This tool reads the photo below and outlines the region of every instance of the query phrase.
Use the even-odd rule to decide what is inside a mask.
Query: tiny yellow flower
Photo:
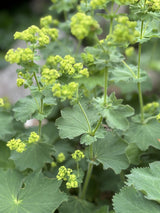
[[[36,132],[31,132],[28,140],[28,143],[34,143],[38,141],[40,137]]]
[[[60,163],[64,162],[66,158],[65,157],[65,156],[62,152],[58,154],[57,158],[57,162]]]

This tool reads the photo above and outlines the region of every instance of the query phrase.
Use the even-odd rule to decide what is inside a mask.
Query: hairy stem
[[[143,98],[142,93],[141,84],[139,81],[137,84],[138,89],[139,101],[140,106],[141,120],[142,124],[144,121],[144,117],[143,102]],[[141,43],[139,43],[138,52],[138,72],[137,74],[139,80],[140,77],[140,70],[141,56],[141,51],[142,47]],[[144,37],[143,36],[143,20],[141,23],[141,33],[140,38]]]
[[[107,97],[108,83],[108,68],[106,67],[104,71],[104,107],[107,103]]]
[[[80,102],[78,100],[78,104],[85,118],[88,125],[88,131],[91,135],[92,130],[91,132],[91,126],[89,120],[85,111]]]
[[[85,199],[86,194],[88,186],[92,173],[93,167],[93,163],[91,162],[93,158],[93,145],[92,143],[89,147],[89,154],[90,158],[89,156],[90,161],[88,165],[88,168],[84,183],[82,191],[80,195],[81,200],[82,199]]]

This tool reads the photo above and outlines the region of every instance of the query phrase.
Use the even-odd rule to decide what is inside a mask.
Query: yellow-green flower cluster
[[[157,11],[160,11],[160,0],[147,0],[146,2],[146,6],[147,4],[149,9],[150,10],[154,12],[155,11],[159,12]]]
[[[43,27],[49,27],[51,23],[52,24],[53,24],[53,20],[51,15],[47,15],[49,16],[42,17],[40,20],[40,26]]]
[[[42,69],[42,77],[41,81],[47,85],[50,85],[54,83],[59,76],[60,78],[60,75],[56,69],[50,69],[46,66],[44,65]]]
[[[82,151],[78,150],[77,150],[72,154],[72,158],[76,161],[78,162],[79,161],[85,157],[85,156]]]
[[[51,167],[53,168],[57,166],[57,163],[54,161],[51,162]]]
[[[7,142],[7,146],[8,146],[10,150],[14,150],[20,153],[24,152],[26,149],[26,144],[21,141],[21,139],[11,139],[11,140]]]
[[[113,33],[107,36],[107,40],[110,39],[111,39],[111,44],[116,44],[116,43],[121,45],[124,44],[128,43],[132,44],[136,42],[137,40],[138,35],[139,37],[139,32],[135,29],[137,25],[137,22],[133,21],[129,21],[128,17],[126,16],[121,16],[117,18],[118,25],[115,25]]]
[[[127,49],[126,47],[125,54],[128,58],[129,57],[133,55],[134,51],[134,47],[128,47]]]
[[[54,23],[51,16],[47,16],[42,18],[41,18],[40,22],[41,28],[38,27],[34,25],[31,26],[25,30],[21,32],[16,32],[14,35],[14,39],[18,39],[23,40],[32,44],[34,44],[38,46],[38,47],[42,47],[50,43],[50,40],[56,40],[58,36],[58,30],[54,28],[50,28],[50,24]]]
[[[138,0],[118,0],[118,4],[119,3],[123,5],[128,5],[136,3]]]
[[[77,188],[78,186],[78,184],[77,179],[75,174],[72,174],[72,169],[68,168],[68,170],[65,166],[61,166],[59,169],[57,176],[56,176],[58,180],[62,180],[67,181],[66,183],[66,187],[69,188]]]
[[[82,53],[81,56],[84,62],[84,64],[88,66],[93,65],[94,61],[94,56],[92,54],[88,53]]]
[[[154,102],[146,104],[143,108],[144,112],[147,113],[154,114],[159,107],[159,103],[157,102]]]
[[[4,102],[3,98],[0,98],[0,107],[3,107],[4,106]]]
[[[69,190],[69,188],[77,188],[78,186],[77,178],[75,174],[71,174],[68,179],[67,184],[66,182],[66,186]]]
[[[160,112],[156,117],[156,118],[160,123]]]
[[[62,99],[63,100],[69,99],[73,99],[77,92],[78,88],[78,86],[79,84],[75,82],[70,82],[69,84],[61,85],[60,83],[56,83],[52,88],[53,95]]]
[[[64,152],[63,154],[62,152],[58,154],[57,158],[57,162],[60,163],[64,162],[66,158],[65,157]]]
[[[40,136],[35,132],[31,132],[29,138],[28,139],[28,143],[34,143],[39,141]]]
[[[107,7],[106,6],[106,2],[107,4],[108,0],[91,0],[90,3],[91,8],[94,9],[99,9]]]
[[[88,69],[87,68],[83,68],[83,64],[81,63],[77,63],[75,62],[75,58],[69,55],[66,55],[63,59],[61,56],[57,55],[55,56],[49,56],[46,61],[45,68],[48,67],[49,69],[53,69],[54,68],[58,71],[60,75],[67,74],[65,75],[71,76],[75,78],[78,78],[84,76],[88,77],[89,75]]]
[[[90,33],[91,32],[93,33],[94,32],[98,29],[100,28],[100,27],[97,21],[92,18],[92,17],[80,12],[78,12],[78,13],[74,15],[71,19],[71,33],[79,40],[81,40],[88,36]]]
[[[6,53],[5,58],[6,61],[12,64],[14,63],[21,64],[21,63],[23,64],[24,63],[33,62],[34,56],[34,55],[33,51],[29,48],[24,48],[26,49],[20,48],[15,49],[17,50],[11,49]]]
[[[17,86],[20,87],[24,84],[25,80],[21,78],[17,78]]]

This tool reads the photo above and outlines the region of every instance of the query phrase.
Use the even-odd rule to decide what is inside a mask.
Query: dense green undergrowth
[[[65,1],[59,1],[53,0],[50,9],[50,15],[40,18],[40,26],[33,25],[23,31],[14,33],[14,39],[25,40],[26,48],[9,49],[5,57],[5,61],[18,64],[17,75],[17,87],[30,88],[30,95],[19,100],[12,106],[4,99],[0,98],[0,164],[1,168],[0,177],[0,213],[66,213],[70,212],[77,213],[136,213],[160,213],[159,169],[160,165],[160,145],[159,132],[160,108],[158,94],[152,94],[151,80],[147,73],[152,68],[159,69],[159,63],[156,50],[160,33],[159,21],[160,15],[160,0],[129,0],[101,1],[93,0],[79,1],[75,0]],[[26,121],[35,118],[39,125],[26,128]],[[130,11],[121,13],[122,6]],[[38,64],[43,59],[43,65]],[[151,95],[145,95],[149,90]],[[53,18],[56,12],[57,19]]]

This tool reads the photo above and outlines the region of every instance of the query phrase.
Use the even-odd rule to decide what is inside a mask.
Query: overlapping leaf
[[[14,162],[17,168],[22,171],[28,168],[29,168],[35,171],[35,170],[39,170],[43,167],[45,163],[48,163],[52,161],[51,155],[52,151],[53,153],[52,146],[46,143],[42,143],[38,142],[39,143],[31,144],[27,147],[27,150],[22,153],[19,153],[15,151],[14,150],[11,154],[10,160],[11,158]]]
[[[31,117],[33,114],[37,109],[37,105],[35,101],[31,96],[27,96],[27,97],[21,99],[17,102],[13,108],[14,114],[15,119],[18,121],[20,121],[24,123],[26,120],[31,119]]]
[[[56,120],[56,125],[57,125],[59,130],[59,134],[61,138],[66,138],[73,139],[73,138],[88,132],[88,124],[85,117],[80,108],[78,105],[76,105],[72,108],[65,108],[65,109],[61,111],[61,117]],[[97,114],[94,109],[87,109],[87,107],[85,107],[85,111],[86,113],[91,126],[96,122],[98,118]]]
[[[5,112],[0,112],[0,138],[1,140],[5,140],[6,141],[9,136],[13,134],[14,134],[13,121],[13,117],[9,114],[11,113]]]
[[[149,122],[144,124],[136,123],[132,123],[131,122],[130,127],[128,130],[125,134],[125,136],[126,140],[130,143],[134,143],[143,151],[147,150],[149,146],[152,146],[158,149],[160,149],[160,144],[157,139],[160,137],[159,130],[160,126],[158,122],[159,121],[154,120],[150,120]]]
[[[115,211],[115,213],[151,213],[151,212],[155,213],[159,213],[160,211],[160,206],[156,203],[152,201],[145,199],[142,193],[138,191],[137,191],[132,187],[126,187],[122,189],[119,194],[116,194],[113,199],[113,203]]]
[[[150,164],[150,168],[138,168],[132,169],[131,174],[127,175],[128,178],[127,185],[133,185],[137,190],[142,191],[147,199],[156,201],[160,203],[160,162],[155,162]]]
[[[128,65],[128,67],[116,67],[112,72],[112,76],[110,80],[115,82],[116,83],[120,81],[125,82],[131,82],[136,83],[145,81],[147,78],[147,74],[146,72],[142,70],[140,71],[141,75],[141,76],[139,79],[137,76],[137,66],[132,65]]]
[[[62,213],[72,213],[70,212],[79,213],[93,213],[94,209],[95,211],[95,206],[91,203],[88,202],[84,200],[79,199],[76,197],[72,197],[74,196],[70,197],[69,201],[63,203],[59,209],[59,212]]]
[[[59,187],[60,183],[55,179],[50,179],[45,177],[40,173],[35,173],[28,175],[24,181],[24,179],[22,175],[14,170],[11,170],[5,171],[1,169],[0,174],[0,212],[21,213],[32,213],[30,212],[39,213],[52,213],[58,208],[61,203],[67,199],[66,195],[62,193],[59,191]]]
[[[125,154],[125,150],[127,146],[127,145],[121,138],[117,136],[112,134],[113,133],[109,133],[107,134],[106,134],[105,138],[97,140],[97,142],[93,143],[94,156],[99,163],[102,163],[104,169],[112,168],[117,174],[121,172],[121,170],[125,169],[129,166],[127,158]]]

